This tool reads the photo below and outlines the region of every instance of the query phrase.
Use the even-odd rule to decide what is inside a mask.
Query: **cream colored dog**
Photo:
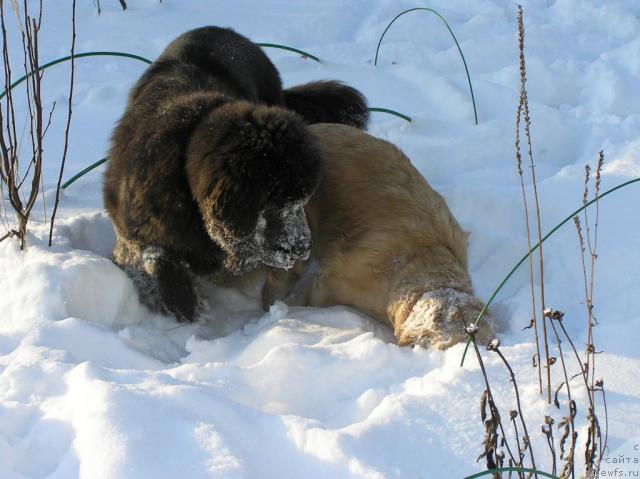
[[[304,263],[299,263],[291,270],[270,270],[263,291],[263,306],[268,307],[276,299],[287,299],[290,303],[312,306],[349,305],[392,325],[399,345],[418,344],[442,350],[466,339],[465,326],[474,321],[483,305],[474,295],[468,270],[467,251],[467,233],[462,230],[440,194],[434,191],[402,152],[392,144],[369,135],[355,128],[334,124],[317,124],[310,127],[320,146],[324,161],[323,178],[317,192],[313,195],[306,208],[313,240],[312,258]],[[491,334],[491,327],[486,322],[480,327],[479,339],[486,340]],[[317,261],[317,270],[313,271],[307,267]],[[299,281],[305,271],[312,276]]]

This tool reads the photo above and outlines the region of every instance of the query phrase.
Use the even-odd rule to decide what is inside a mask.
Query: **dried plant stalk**
[[[596,462],[595,469],[596,474],[600,471],[601,463],[604,454],[607,448],[608,432],[609,425],[608,424],[608,411],[606,399],[606,395],[604,387],[604,381],[601,379],[595,383],[596,390],[601,392],[602,396],[604,410],[605,428],[605,432],[603,440],[601,440],[601,447],[599,456]]]
[[[593,308],[594,275],[595,273],[595,262],[597,258],[598,227],[599,217],[599,198],[601,179],[601,173],[604,163],[604,153],[600,150],[595,179],[595,191],[596,207],[593,242],[590,241],[590,235],[588,230],[588,242],[591,261],[590,265],[589,288],[587,301],[588,313],[588,336],[587,353],[591,360],[591,365],[588,369],[591,376],[591,394],[595,399],[595,348],[593,338],[593,327],[594,323]],[[585,209],[585,218],[589,217]],[[589,364],[589,359],[586,360]]]
[[[497,429],[499,428],[502,435],[501,445],[502,443],[507,450],[511,463],[518,464],[512,451],[505,432],[498,409],[495,403],[486,371],[475,337],[479,328],[474,324],[470,324],[466,329],[474,348],[485,383],[485,389],[481,401],[481,417],[485,427],[484,452],[478,458],[478,460],[485,457],[487,461],[487,469],[493,469],[500,467],[500,463],[504,461],[504,454],[500,454],[497,448],[498,438]],[[489,406],[490,414],[490,418],[486,420],[486,405]],[[523,473],[519,472],[518,476],[524,478]]]
[[[487,348],[488,350],[496,352],[509,372],[511,382],[513,386],[516,399],[517,410],[523,429],[524,436],[523,437],[523,441],[525,445],[525,448],[529,450],[530,458],[533,469],[536,469],[535,457],[534,454],[521,405],[519,391],[515,375],[511,366],[499,348],[499,340],[493,339]],[[519,447],[519,454],[522,455],[522,452]],[[519,465],[522,466],[522,456]]]
[[[524,37],[523,14],[522,6],[518,4],[518,39],[520,74],[520,97],[518,111],[517,127],[518,133],[517,143],[518,157],[519,155],[519,139],[520,117],[523,116],[525,136],[527,141],[527,151],[531,170],[537,228],[540,284],[540,306],[545,356],[547,399],[551,404],[551,370],[546,322],[544,317],[545,303],[544,278],[544,268],[542,240],[541,218],[535,168],[535,163],[533,158],[531,136],[531,123],[526,86],[526,66],[524,50]],[[536,342],[538,354],[538,364],[540,375],[542,363],[539,352],[539,341],[537,335],[537,320],[534,314],[534,329],[536,336]],[[528,211],[525,206],[529,247],[531,252],[531,244],[528,219]],[[533,262],[530,258],[530,279],[533,284]],[[535,311],[535,299],[532,286],[532,304]],[[523,196],[526,204],[526,195],[523,182]],[[519,171],[521,171],[521,159],[519,159]],[[540,389],[542,387],[540,378]]]
[[[553,433],[553,427],[554,421],[548,414],[545,418],[545,424],[541,428],[542,433],[545,435],[552,459],[552,474],[556,474],[557,469],[556,450],[555,452]]]
[[[526,328],[533,327],[536,346],[536,350],[537,364],[534,360],[534,365],[537,369],[540,395],[542,392],[542,375],[540,365],[540,348],[539,339],[536,300],[534,282],[534,272],[533,257],[531,252],[532,246],[528,205],[522,165],[522,158],[520,140],[520,127],[522,115],[523,102],[521,100],[518,105],[516,117],[515,140],[515,145],[517,169],[519,175],[520,181],[523,204],[527,239],[529,267],[529,279],[532,317],[530,325]]]
[[[531,323],[526,329],[535,327],[537,353],[533,356],[534,362],[538,359],[538,386],[542,393],[541,367],[544,363],[546,369],[547,402],[551,403],[551,367],[559,360],[562,368],[563,380],[556,389],[554,404],[560,409],[559,393],[565,388],[567,393],[567,413],[557,425],[561,436],[556,444],[553,428],[555,422],[550,416],[546,416],[542,431],[546,438],[551,458],[553,475],[559,472],[562,479],[575,478],[576,474],[575,458],[578,435],[576,427],[577,405],[572,393],[571,380],[581,375],[588,394],[589,404],[586,417],[588,429],[585,452],[586,478],[596,478],[606,446],[606,431],[603,439],[595,405],[595,392],[601,390],[606,414],[606,399],[602,380],[596,381],[594,374],[596,349],[593,344],[592,328],[598,323],[593,315],[593,290],[594,266],[597,255],[597,236],[598,208],[596,212],[593,239],[587,217],[585,216],[586,235],[591,259],[589,271],[587,276],[587,263],[584,258],[585,245],[580,218],[574,217],[580,240],[586,301],[589,319],[587,361],[583,362],[562,321],[563,313],[545,308],[544,283],[544,261],[542,249],[540,210],[530,132],[530,118],[526,87],[526,66],[524,58],[524,35],[522,7],[518,6],[518,23],[521,83],[520,100],[516,117],[516,160],[523,200],[529,248],[529,275],[533,316]],[[466,327],[479,362],[485,386],[481,401],[481,416],[485,430],[484,451],[479,458],[486,458],[489,470],[498,467],[504,461],[504,454],[500,454],[499,445],[504,445],[509,455],[509,466],[522,467],[528,448],[534,471],[536,466],[530,439],[522,410],[518,388],[513,370],[499,347],[499,342],[496,338],[486,348],[497,353],[508,371],[514,388],[517,409],[510,411],[509,415],[515,434],[515,441],[518,448],[518,459],[514,456],[509,445],[475,338],[478,327],[472,324]],[[545,358],[543,363],[540,356],[540,340],[537,327],[537,307],[534,282],[534,264],[531,252],[531,233],[529,221],[529,212],[522,163],[520,128],[523,122],[531,173],[539,245],[540,297],[542,332]],[[581,372],[570,378],[558,326],[571,346]],[[595,176],[596,204],[599,195],[604,156],[601,151]],[[558,357],[551,357],[549,350],[549,335],[551,330],[557,342]],[[583,201],[587,205],[590,170],[587,168]],[[517,420],[518,416],[522,427],[522,447]],[[548,333],[547,323],[552,326]],[[523,477],[523,472],[518,472],[519,477]]]
[[[560,446],[561,450],[560,459],[564,459],[564,442],[569,432],[571,433],[572,440],[570,444],[569,452],[566,457],[566,463],[562,473],[565,474],[570,474],[573,479],[575,475],[574,455],[576,431],[575,424],[576,403],[572,400],[570,381],[567,371],[561,339],[557,331],[554,321],[562,321],[565,313],[555,310],[549,309],[545,311],[545,315],[548,319],[556,339],[560,360],[564,377],[563,383],[566,388],[568,405],[568,414],[559,425],[568,425],[569,427],[565,430],[565,434],[561,440]],[[555,406],[561,408],[556,393]],[[555,450],[554,452],[554,474],[555,472]],[[569,476],[563,475],[563,478]]]
[[[578,236],[581,256],[583,280],[587,313],[587,342],[584,354],[584,362],[581,361],[575,348],[572,344],[577,361],[581,364],[581,371],[590,403],[587,414],[588,428],[588,434],[585,451],[586,477],[593,477],[597,476],[603,456],[605,452],[608,433],[608,412],[606,408],[606,398],[602,379],[596,380],[595,366],[597,353],[594,342],[593,333],[593,327],[598,324],[594,314],[593,294],[594,290],[595,264],[597,257],[599,210],[599,201],[601,182],[601,175],[605,160],[603,151],[600,151],[594,178],[595,188],[595,196],[594,200],[596,205],[595,220],[592,230],[587,210],[584,211],[584,236],[580,219],[576,216],[574,220]],[[603,437],[596,409],[596,391],[601,391],[603,400],[605,424],[605,433]],[[592,178],[590,165],[585,165],[585,175],[583,197],[583,204],[587,204],[589,197],[589,183]],[[590,258],[588,272],[585,259],[585,252],[588,248]]]
[[[593,327],[597,322],[593,313],[593,303],[595,264],[597,256],[599,213],[599,198],[601,182],[601,175],[605,160],[603,151],[599,151],[598,162],[595,175],[595,191],[596,209],[592,240],[590,230],[588,226],[588,216],[585,210],[585,222],[587,226],[587,243],[589,250],[590,258],[589,285],[588,294],[586,299],[588,327],[588,339],[585,351],[586,361],[586,371],[589,378],[588,393],[591,399],[591,406],[588,412],[587,418],[589,422],[587,444],[585,452],[586,469],[587,477],[593,477],[597,476],[606,445],[606,433],[603,439],[595,404],[596,400],[595,395],[597,389],[596,380],[596,350],[593,337]],[[600,382],[600,388],[604,395],[603,382]],[[607,412],[605,408],[605,418],[608,424]],[[585,184],[585,196],[589,185]],[[587,177],[585,183],[589,182]]]

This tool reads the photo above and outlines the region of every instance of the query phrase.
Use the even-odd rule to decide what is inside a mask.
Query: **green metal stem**
[[[537,243],[528,253],[524,255],[505,277],[493,293],[483,308],[478,315],[475,324],[477,325],[483,317],[489,307],[499,292],[515,272],[529,257],[535,250],[559,229],[576,215],[597,201],[618,190],[629,185],[640,181],[640,177],[625,182],[610,189],[585,204],[573,212],[557,225],[542,238],[541,242]],[[470,337],[467,341],[460,365],[462,368],[470,343]]]
[[[426,11],[435,14],[444,24],[453,38],[462,60],[464,67],[467,79],[473,106],[475,124],[478,125],[478,118],[474,93],[466,60],[456,37],[448,23],[438,12],[430,8],[420,7],[408,9],[400,13],[387,25],[378,42],[374,62],[374,66],[377,66],[378,56],[382,41],[390,27],[402,16],[411,12],[418,11]]]
[[[320,63],[322,61],[318,57],[307,52],[299,49],[279,44],[267,43],[258,43],[256,44],[264,48],[273,48],[285,50],[297,53],[309,58],[315,61]]]
[[[408,116],[391,109],[371,107],[367,109],[371,112],[378,112],[387,113],[398,117],[403,119],[408,122],[412,122],[412,118]]]
[[[108,157],[106,157],[92,164],[86,168],[79,172],[73,176],[60,187],[64,190],[78,179],[94,169],[108,161]]]
[[[122,52],[97,51],[95,52],[89,52],[76,54],[72,55],[74,59],[98,56],[113,56],[131,58],[148,64],[152,64],[152,61],[138,55]],[[52,66],[71,60],[72,56],[65,56],[52,61],[40,66],[38,71],[42,71]],[[23,76],[11,84],[9,88],[12,89],[23,82],[31,76],[34,72],[30,72],[29,74]],[[0,100],[6,96],[7,89],[0,94]]]

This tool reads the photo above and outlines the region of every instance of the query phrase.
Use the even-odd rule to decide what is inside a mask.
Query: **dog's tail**
[[[366,99],[358,90],[337,81],[315,81],[284,90],[284,96],[285,106],[302,116],[308,124],[321,123],[338,123],[356,127],[363,130],[367,127],[369,116]]]

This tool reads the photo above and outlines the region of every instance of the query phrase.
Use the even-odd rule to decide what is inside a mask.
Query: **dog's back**
[[[321,150],[324,169],[320,185],[306,207],[313,240],[312,254],[319,264],[310,281],[298,281],[290,298],[295,302],[313,306],[350,305],[392,325],[399,344],[419,344],[443,349],[466,338],[465,325],[474,320],[483,305],[473,294],[467,261],[467,235],[458,224],[441,195],[434,191],[405,155],[394,145],[351,127],[334,124],[318,124],[310,127]],[[271,272],[262,295],[265,305],[280,297],[303,272],[303,264],[290,272]],[[490,330],[484,329],[480,336],[486,339]]]
[[[318,192],[311,200],[308,209],[312,231],[318,233],[315,237],[317,256],[334,255],[340,248],[342,255],[351,249],[366,249],[370,255],[394,254],[399,251],[416,251],[440,244],[449,249],[463,267],[467,267],[467,236],[454,218],[441,195],[434,191],[405,155],[394,145],[351,127],[334,124],[319,124],[309,127],[317,139],[322,152],[324,167],[323,178]],[[318,222],[331,217],[320,228]]]

